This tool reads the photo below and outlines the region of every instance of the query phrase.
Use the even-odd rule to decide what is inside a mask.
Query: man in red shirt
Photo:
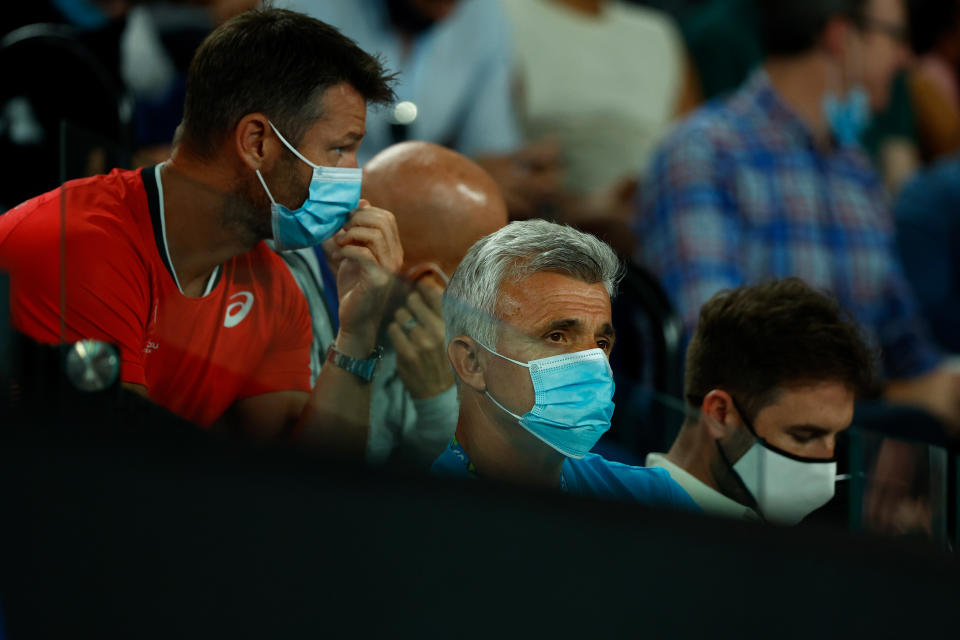
[[[326,446],[362,453],[369,423],[369,379],[376,363],[376,338],[391,277],[403,260],[394,216],[360,200],[356,153],[364,134],[367,103],[391,100],[390,79],[377,61],[326,24],[290,11],[265,10],[246,13],[220,26],[198,49],[189,72],[184,119],[172,157],[162,165],[68,182],[59,189],[24,203],[0,217],[0,270],[10,274],[12,316],[15,327],[38,341],[52,343],[93,337],[119,346],[123,384],[203,427],[222,423],[262,437],[297,432]],[[344,259],[338,274],[340,329],[327,366],[311,392],[309,364],[311,333],[308,308],[288,270],[262,240],[272,239],[282,248],[314,244],[333,236]],[[65,264],[61,264],[61,231],[65,240]]]

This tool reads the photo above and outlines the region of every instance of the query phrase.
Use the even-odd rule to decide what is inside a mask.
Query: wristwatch
[[[331,343],[327,350],[326,356],[325,360],[350,373],[358,377],[365,382],[369,383],[372,379],[377,366],[383,355],[383,346],[377,346],[367,360],[363,360],[351,357],[336,350],[335,343]]]

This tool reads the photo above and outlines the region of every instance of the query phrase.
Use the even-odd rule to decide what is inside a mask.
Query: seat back
[[[610,359],[618,389],[615,395],[616,407],[610,437],[638,457],[653,451],[663,451],[672,441],[681,423],[681,416],[656,398],[656,393],[681,398],[684,354],[682,324],[656,279],[648,271],[629,263],[619,293],[613,302],[613,317],[617,335],[617,344]]]
[[[128,164],[133,112],[132,101],[120,83],[78,38],[76,30],[69,26],[52,24],[35,24],[19,28],[0,39],[0,68],[4,68],[4,81],[0,86],[0,173],[0,211],[4,211],[26,199],[53,189],[66,180],[90,175]]]

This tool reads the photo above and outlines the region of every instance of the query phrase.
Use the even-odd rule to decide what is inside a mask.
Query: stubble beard
[[[250,177],[238,181],[237,189],[226,196],[221,216],[224,227],[233,232],[241,243],[251,248],[262,240],[273,239],[271,203],[255,174]]]

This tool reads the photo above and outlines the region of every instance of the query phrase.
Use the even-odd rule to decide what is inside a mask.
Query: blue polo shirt
[[[677,509],[698,512],[702,512],[688,494],[664,469],[632,466],[606,460],[599,455],[590,453],[582,459],[566,458],[562,465],[560,487],[562,491],[579,496],[642,504],[651,507]],[[453,439],[445,451],[432,464],[431,473],[438,476],[472,478],[479,477],[476,469],[460,445]]]

